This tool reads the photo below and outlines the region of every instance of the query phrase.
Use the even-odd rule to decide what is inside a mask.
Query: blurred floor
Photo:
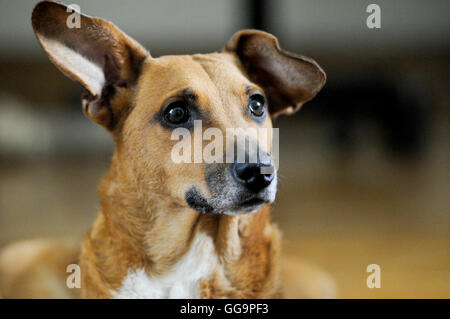
[[[353,158],[341,159],[321,143],[314,143],[314,125],[297,127],[281,127],[280,179],[279,194],[273,212],[273,218],[281,227],[284,233],[286,253],[294,254],[327,270],[336,279],[340,298],[450,298],[449,219],[449,180],[444,159],[449,158],[449,150],[438,140],[427,156],[415,162],[394,162],[377,153],[375,145],[365,145]],[[14,163],[4,164],[0,170],[0,245],[19,239],[39,237],[81,238],[94,219],[98,205],[96,191],[98,179],[108,166],[108,161],[90,158],[53,161],[31,161],[26,164]],[[381,289],[368,289],[366,285],[366,266],[373,263],[381,266]],[[286,147],[298,144],[298,148]]]
[[[448,134],[446,125],[436,125],[434,144],[430,145],[428,155],[414,161],[396,161],[380,152],[375,139],[365,141],[365,145],[360,145],[357,155],[350,158],[340,158],[320,144],[303,145],[305,140],[314,141],[306,136],[312,128],[300,128],[300,134],[293,134],[298,141],[299,148],[287,154],[280,154],[282,160],[287,159],[281,169],[282,177],[274,214],[285,233],[285,252],[294,253],[325,268],[336,280],[340,298],[450,298],[450,257],[449,253],[450,225],[450,201],[448,193],[450,188]],[[366,285],[366,267],[373,263],[381,266],[381,289],[368,289]],[[282,144],[291,142],[281,139]]]

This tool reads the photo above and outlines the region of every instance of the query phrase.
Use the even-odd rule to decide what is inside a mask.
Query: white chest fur
[[[206,279],[212,274],[218,263],[218,259],[214,249],[214,245],[211,238],[203,234],[197,234],[189,250],[171,270],[162,276],[152,276],[146,273],[144,269],[130,270],[128,274],[124,279],[121,288],[117,291],[110,292],[115,298],[122,299],[126,299],[131,298],[135,299],[156,298],[200,298],[200,279]]]

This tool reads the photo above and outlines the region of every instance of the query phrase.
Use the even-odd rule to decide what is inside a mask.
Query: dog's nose
[[[232,169],[234,179],[238,182],[246,186],[247,188],[256,193],[262,190],[271,184],[274,178],[274,166],[270,163],[242,163],[234,162]],[[260,171],[263,167],[263,172]]]

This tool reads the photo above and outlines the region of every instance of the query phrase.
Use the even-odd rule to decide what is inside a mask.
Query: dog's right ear
[[[32,13],[32,25],[35,33],[41,45],[51,60],[65,75],[81,84],[88,91],[83,96],[83,112],[95,122],[113,130],[123,110],[111,103],[118,91],[131,87],[135,84],[140,73],[142,63],[150,54],[133,39],[129,37],[111,23],[105,20],[80,14],[79,26],[70,24],[73,14],[65,5],[48,1],[44,1],[37,4]]]
[[[269,101],[269,111],[272,117],[276,117],[280,114],[293,114],[306,102],[310,100],[318,93],[325,83],[326,79],[326,74],[315,61],[309,58],[291,53],[281,49],[276,37],[263,31],[257,30],[243,30],[236,33],[227,44],[225,51],[235,54],[243,68],[249,79],[262,87]]]

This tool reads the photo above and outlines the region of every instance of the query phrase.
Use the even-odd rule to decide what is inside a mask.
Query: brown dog
[[[276,172],[261,174],[260,167],[274,168],[269,149],[255,164],[248,161],[228,163],[174,163],[170,155],[176,142],[171,139],[172,130],[179,127],[193,131],[193,120],[202,120],[204,130],[212,126],[224,132],[228,128],[272,128],[271,119],[280,114],[293,114],[303,104],[315,96],[325,83],[325,73],[313,60],[281,50],[275,37],[262,31],[247,30],[236,33],[221,53],[153,58],[144,48],[108,21],[81,15],[81,28],[67,28],[66,21],[69,15],[64,5],[46,1],[38,4],[33,11],[32,22],[37,38],[50,59],[65,75],[83,85],[86,90],[82,100],[84,114],[111,132],[116,145],[110,169],[102,181],[99,189],[101,208],[93,227],[84,240],[81,254],[82,298],[270,298],[282,296],[280,268],[280,236],[276,227],[270,223],[269,206],[276,196]],[[0,266],[6,274],[12,267],[14,257],[4,257]],[[33,252],[50,250],[46,247],[35,245]]]

